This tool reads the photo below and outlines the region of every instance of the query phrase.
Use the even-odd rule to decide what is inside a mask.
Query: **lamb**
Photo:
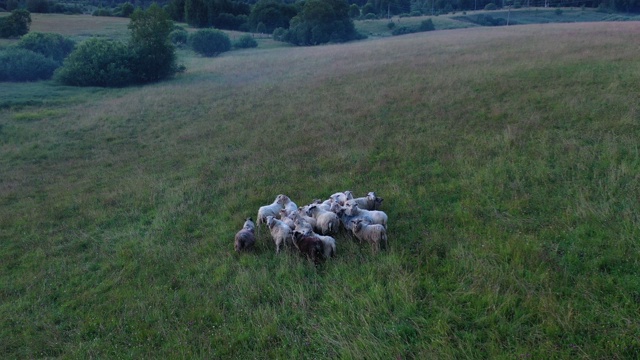
[[[276,200],[280,202],[283,206],[283,207],[287,212],[287,214],[297,211],[298,207],[287,195],[281,195],[283,194],[279,195],[278,196]]]
[[[323,258],[323,248],[322,241],[317,238],[312,236],[308,236],[295,230],[293,240],[295,247],[299,250],[301,254],[305,255],[308,259],[312,261],[317,265]]]
[[[256,240],[255,237],[255,225],[252,218],[247,218],[244,224],[242,229],[236,233],[235,237],[234,246],[236,252],[253,250],[254,245]]]
[[[266,223],[266,218],[269,216],[277,217],[279,215],[279,211],[284,208],[281,198],[284,195],[278,195],[272,204],[259,207],[257,218],[257,224],[258,226],[263,223]]]
[[[379,224],[367,224],[363,219],[358,219],[353,222],[353,232],[356,237],[360,242],[365,241],[372,245],[372,252],[374,253],[380,250],[380,243],[384,242],[386,248],[388,245],[388,240],[385,227]]]
[[[365,220],[371,223],[383,225],[386,229],[388,219],[387,215],[383,211],[375,210],[366,210],[360,209],[356,202],[349,202],[346,207],[346,215],[361,217]]]
[[[316,205],[311,205],[306,213],[316,219],[316,225],[314,228],[318,230],[319,233],[323,235],[332,234],[337,232],[339,227],[339,218],[335,213],[328,211],[323,210]]]
[[[361,197],[350,200],[347,203],[355,202],[360,209],[369,210],[376,210],[380,209],[383,199],[379,197],[378,198],[374,192],[369,192],[366,197]]]
[[[271,235],[276,245],[276,253],[279,253],[281,246],[283,243],[287,244],[292,242],[292,230],[288,225],[272,216],[267,216],[266,223],[270,230]]]

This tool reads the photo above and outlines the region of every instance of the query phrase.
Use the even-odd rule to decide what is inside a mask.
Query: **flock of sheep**
[[[281,194],[276,197],[273,203],[259,208],[257,216],[257,225],[252,218],[247,218],[241,230],[235,234],[235,250],[239,252],[253,249],[256,239],[256,228],[263,224],[267,226],[276,246],[276,253],[279,253],[284,244],[296,249],[315,263],[334,256],[336,252],[336,240],[332,236],[337,234],[339,230],[343,228],[361,242],[365,241],[370,243],[374,252],[379,251],[381,243],[388,244],[386,231],[388,216],[380,209],[383,199],[370,192],[364,197],[355,198],[350,190],[333,194],[326,201],[314,200],[311,204],[298,207],[288,196]]]

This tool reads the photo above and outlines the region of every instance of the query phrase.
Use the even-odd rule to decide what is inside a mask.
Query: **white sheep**
[[[366,197],[353,198],[353,199],[347,201],[347,204],[354,202],[357,204],[360,209],[369,210],[376,210],[380,209],[383,199],[379,197],[378,198],[374,192],[369,192]]]
[[[323,254],[326,259],[335,256],[336,252],[336,241],[333,237],[326,235],[328,236],[318,234],[314,232],[312,235],[321,240],[323,245]]]
[[[339,228],[340,221],[338,217],[335,213],[328,211],[323,210],[316,205],[311,205],[306,213],[316,219],[316,226],[314,227],[319,233],[323,235],[332,234],[337,232]]]
[[[350,216],[360,217],[364,220],[369,222],[373,224],[378,224],[383,225],[386,229],[387,225],[388,216],[383,211],[375,210],[368,210],[360,209],[357,203],[351,201],[347,203],[346,210],[346,214]]]
[[[340,205],[344,205],[346,201],[353,197],[351,192],[350,191],[346,191],[344,192],[340,192],[332,194],[330,197],[334,202],[338,202]]]
[[[360,219],[353,220],[353,232],[356,238],[360,240],[360,242],[365,241],[372,245],[372,252],[376,252],[380,250],[380,244],[384,243],[386,248],[388,245],[388,240],[385,227],[379,224],[367,224],[364,220]]]
[[[272,216],[267,216],[266,223],[270,230],[271,235],[276,245],[276,253],[279,253],[282,243],[288,244],[292,244],[292,229],[288,225]]]
[[[266,223],[267,216],[278,217],[280,210],[284,208],[284,205],[283,205],[280,197],[284,195],[278,195],[272,204],[259,207],[257,218],[257,223],[258,227],[261,224]]]
[[[295,223],[294,220],[297,216],[297,212],[292,213],[288,213],[286,209],[281,209],[279,213],[280,217],[280,220],[286,224],[292,229],[296,228],[295,227]]]
[[[283,207],[287,212],[287,214],[297,211],[298,207],[287,195],[282,195],[281,193],[276,199],[276,201],[280,202],[283,206]]]
[[[307,211],[310,206],[304,206],[299,208],[297,214],[296,214],[298,219],[300,219],[304,221],[312,226],[312,228],[316,228],[317,223],[316,219],[308,215]]]

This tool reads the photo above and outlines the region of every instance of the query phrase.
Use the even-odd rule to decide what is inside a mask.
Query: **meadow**
[[[640,70],[637,22],[597,22],[447,30],[318,47],[259,47],[205,59],[180,50],[180,61],[188,69],[167,82],[123,89],[69,88],[50,83],[0,84],[0,219],[0,358],[181,358],[528,359],[623,359],[640,357],[640,217],[640,148]],[[389,248],[376,255],[344,234],[338,236],[338,256],[317,267],[290,251],[278,255],[263,228],[254,254],[235,254],[232,238],[245,219],[283,192],[300,205],[348,188],[360,196],[371,190],[384,198],[383,210],[389,215]]]

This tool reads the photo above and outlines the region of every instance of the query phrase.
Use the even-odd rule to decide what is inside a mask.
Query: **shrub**
[[[240,37],[233,45],[236,48],[254,48],[258,46],[257,42],[255,40],[251,35],[245,34]]]
[[[18,10],[13,10],[9,16],[0,18],[0,38],[18,37],[28,33],[32,20],[29,11],[21,9],[16,9]]]
[[[389,22],[387,23],[387,27],[389,30],[393,30],[395,28],[396,24],[393,22]]]
[[[555,14],[559,16],[562,15],[563,11],[562,9],[558,8],[556,8],[554,12],[555,12]]]
[[[378,18],[374,13],[367,13],[364,17],[365,20],[374,20]]]
[[[422,16],[422,12],[420,11],[415,10],[410,13],[410,16],[415,17],[417,17]]]
[[[49,33],[42,33],[34,32],[23,36],[17,44],[18,47],[32,51],[43,55],[54,60],[60,64],[62,64],[63,60],[73,51],[75,44],[73,41],[59,34]]]
[[[395,28],[392,32],[392,36],[393,34],[395,36],[408,34],[416,32],[415,30],[409,27],[403,26],[404,27],[399,27]]]
[[[422,21],[420,27],[419,26],[419,31],[431,31],[435,30],[435,27],[432,20],[431,19],[427,19]]]
[[[353,22],[348,13],[349,6],[345,0],[306,0],[302,6],[301,12],[293,18],[290,23],[290,29],[286,36],[286,40],[295,45],[316,45],[331,42],[342,42],[364,38],[355,29]]]
[[[18,82],[42,80],[51,78],[55,70],[59,65],[57,62],[40,54],[21,48],[12,47],[0,50],[0,81],[13,81]]]
[[[75,86],[90,86],[119,87],[127,85],[133,82],[133,77],[130,68],[130,63],[132,56],[130,48],[123,43],[107,39],[91,38],[78,46],[66,59],[63,66],[55,72],[54,78],[64,84]]]
[[[279,27],[281,28],[276,28],[273,32],[272,36],[274,40],[279,41],[286,41],[285,36],[286,38],[287,32],[288,31],[284,28]]]
[[[196,52],[205,56],[211,57],[230,50],[231,48],[231,42],[228,36],[223,31],[212,29],[204,29],[191,34],[188,41],[192,49]]]
[[[177,28],[172,31],[169,35],[170,40],[174,45],[179,46],[186,44],[188,40],[188,33],[185,29],[181,28]]]
[[[497,10],[497,5],[494,3],[489,3],[487,4],[486,4],[484,9],[487,10]]]

